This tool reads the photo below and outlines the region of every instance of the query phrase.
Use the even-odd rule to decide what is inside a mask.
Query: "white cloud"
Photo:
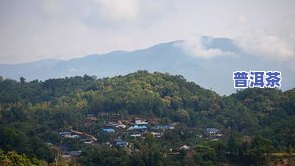
[[[183,1],[171,0],[57,0],[38,1],[34,0],[9,0],[0,2],[0,63],[19,63],[48,58],[60,58],[67,59],[84,56],[88,54],[101,53],[116,50],[134,50],[150,46],[158,43],[183,39],[193,34],[198,34],[216,37],[216,36],[236,39],[248,51],[274,55],[279,54],[288,59],[295,46],[295,20],[294,0],[275,1],[277,0],[245,1],[225,0],[219,3],[206,0],[187,0]],[[185,50],[193,55],[207,58],[230,54],[218,49],[208,49],[197,40],[193,39],[183,43]],[[237,18],[236,23],[229,29],[229,23]],[[270,28],[265,32],[260,32],[262,26]],[[236,28],[237,23],[242,27]],[[281,28],[273,28],[279,25]],[[288,19],[282,22],[287,17]]]
[[[76,68],[71,68],[67,71],[70,73],[72,73],[76,72]]]
[[[44,1],[42,5],[42,9],[44,13],[50,16],[56,16],[56,17],[60,16],[63,12],[64,10],[63,1],[57,0],[50,0],[48,1]]]
[[[253,36],[248,36],[240,39],[238,42],[239,46],[244,50],[244,52],[254,55],[267,57],[279,60],[287,60],[291,58],[294,58],[294,51],[292,47],[286,42],[277,36],[272,35],[256,36],[255,36],[251,35]]]
[[[179,47],[189,55],[196,57],[205,58],[207,59],[220,56],[231,56],[235,54],[234,52],[224,51],[218,48],[208,48],[206,47],[204,42],[208,42],[208,44],[210,44],[210,40],[203,41],[202,37],[198,36],[199,37],[192,37],[188,39],[175,44],[176,47]]]
[[[268,58],[273,59],[278,61],[295,60],[295,49],[294,45],[295,41],[291,36],[292,30],[285,31],[280,29],[282,29],[279,23],[272,26],[256,25],[250,20],[243,16],[239,16],[231,26],[232,29],[236,36],[234,37],[237,42],[236,42],[243,52],[249,54],[262,57],[263,58]]]
[[[128,22],[136,20],[139,16],[140,11],[139,10],[139,1],[137,0],[126,0],[122,1],[114,0],[93,0],[93,1],[98,7],[99,11],[98,11],[100,14],[106,21],[111,22],[119,23],[124,22]]]

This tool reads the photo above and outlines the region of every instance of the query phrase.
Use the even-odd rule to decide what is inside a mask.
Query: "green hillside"
[[[287,162],[292,163],[292,155],[295,145],[295,89],[284,92],[277,89],[245,89],[229,96],[221,96],[210,90],[205,89],[194,83],[186,81],[182,76],[155,72],[139,71],[123,76],[118,76],[110,78],[97,79],[93,76],[74,77],[41,81],[35,80],[27,83],[24,77],[18,81],[0,78],[0,166],[5,162],[5,156],[16,152],[28,156],[27,161],[33,160],[37,163],[47,163],[55,164],[57,158],[58,164],[103,165],[216,165],[220,164],[255,165],[263,165],[273,162],[282,162],[286,160],[272,154],[286,152],[290,154]],[[147,129],[135,131],[129,128],[135,125],[134,119],[143,119],[147,121]],[[119,139],[129,144],[119,147],[112,143]],[[71,130],[71,135],[67,137],[59,133]],[[114,133],[105,133],[105,128],[114,129]],[[127,126],[126,128],[114,127],[114,123]],[[168,125],[172,129],[162,129]],[[89,141],[91,135],[96,138]],[[136,134],[140,136],[133,139]],[[80,153],[74,156],[74,152]]]

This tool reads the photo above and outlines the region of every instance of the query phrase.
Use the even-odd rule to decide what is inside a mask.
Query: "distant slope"
[[[165,72],[182,75],[189,80],[193,81],[206,88],[212,89],[221,94],[229,94],[235,91],[233,87],[232,75],[233,71],[240,70],[277,70],[282,71],[283,79],[282,86],[284,91],[295,87],[295,81],[294,72],[290,71],[288,67],[274,61],[262,59],[257,56],[244,55],[231,39],[221,38],[202,37],[202,44],[205,49],[218,49],[222,52],[229,52],[235,54],[231,56],[218,56],[210,58],[205,58],[191,55],[180,46],[184,41],[177,41],[159,44],[148,48],[129,52],[123,51],[116,51],[99,55],[90,55],[85,57],[68,60],[48,60],[38,61],[30,63],[10,65],[0,65],[0,75],[6,77],[18,80],[22,76],[29,80],[39,79],[44,80],[51,78],[59,78],[86,74],[91,75],[95,75],[99,77],[107,77],[134,72],[138,70],[143,70]]]

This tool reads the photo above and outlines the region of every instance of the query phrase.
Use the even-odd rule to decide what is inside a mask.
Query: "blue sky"
[[[60,0],[0,0],[0,63],[19,63],[50,58],[69,59],[97,53],[104,53],[115,50],[133,50],[147,47],[158,43],[176,40],[187,40],[186,48],[199,55],[213,57],[211,53],[207,54],[203,52],[194,37],[198,35],[206,35],[216,37],[233,38],[245,52],[254,53],[260,56],[286,61],[295,61],[295,0],[289,0],[175,0]]]

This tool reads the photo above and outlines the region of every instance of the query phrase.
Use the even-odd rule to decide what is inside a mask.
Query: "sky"
[[[0,0],[0,64],[13,64],[45,59],[70,59],[88,55],[105,53],[116,50],[124,50],[129,51],[148,47],[159,43],[177,40],[188,40],[186,47],[199,55],[209,58],[214,56],[216,52],[206,54],[201,50],[196,36],[205,35],[215,37],[222,37],[234,39],[246,53],[254,53],[263,57],[268,57],[282,61],[295,61],[295,0],[184,0],[69,0]]]

